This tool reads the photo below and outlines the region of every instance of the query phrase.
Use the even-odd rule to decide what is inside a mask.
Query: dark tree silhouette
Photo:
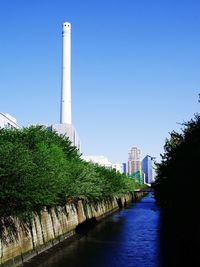
[[[200,225],[198,217],[200,209],[199,205],[200,187],[200,115],[196,114],[194,118],[183,124],[182,134],[172,131],[169,139],[167,139],[164,147],[165,153],[163,154],[161,163],[157,164],[157,178],[154,185],[155,193],[155,197],[157,201],[161,206],[165,217],[164,222],[168,233],[166,236],[171,247],[172,254],[178,256],[177,259],[176,265],[172,265],[173,260],[169,266],[182,266],[183,262],[189,264],[188,266],[200,266],[199,248],[200,236]]]

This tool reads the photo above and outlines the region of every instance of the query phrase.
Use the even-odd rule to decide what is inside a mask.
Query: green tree
[[[0,229],[0,233],[2,237],[5,229],[12,231],[14,226],[12,218],[17,217],[28,222],[34,212],[39,212],[45,207],[51,207],[66,204],[66,197],[81,198],[95,200],[103,199],[121,195],[121,194],[134,190],[134,184],[132,180],[114,170],[105,168],[82,160],[76,148],[74,148],[68,138],[60,136],[44,127],[39,126],[31,127],[18,130],[14,129],[0,129]]]
[[[167,139],[164,148],[165,152],[162,156],[162,160],[160,164],[157,164],[157,178],[154,186],[155,188],[155,194],[156,198],[161,204],[172,208],[180,204],[181,194],[188,193],[191,199],[195,199],[198,192],[197,193],[199,183],[198,174],[199,172],[198,167],[200,163],[200,117],[197,113],[194,118],[187,122],[183,124],[182,134],[180,134],[173,131],[170,135],[170,139]]]

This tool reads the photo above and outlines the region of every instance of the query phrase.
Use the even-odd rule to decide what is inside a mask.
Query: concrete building
[[[57,132],[60,135],[66,137],[70,138],[69,139],[72,143],[72,145],[77,147],[80,152],[81,152],[81,144],[80,139],[77,133],[77,132],[72,124],[54,124],[47,128],[49,129],[49,130]]]
[[[117,173],[118,172],[123,173],[122,168],[122,164],[118,163],[111,163],[105,156],[101,155],[97,155],[83,156],[82,154],[81,158],[86,161],[89,162],[91,162],[107,168],[115,169]]]
[[[17,120],[13,117],[10,115],[6,113],[1,113],[0,111],[0,128],[11,128],[9,129],[13,128],[18,129],[21,127],[17,124]]]
[[[76,146],[81,152],[81,145],[79,137],[72,123],[71,97],[71,24],[68,22],[64,22],[62,26],[62,78],[61,95],[60,118],[60,122],[59,124],[57,123],[50,126],[49,129],[56,132],[60,135],[68,137],[72,143],[73,146]]]
[[[117,171],[115,172],[120,172],[122,175],[123,171],[123,167],[122,164],[118,163],[113,163],[112,165],[112,169],[115,169]]]
[[[140,158],[141,154],[141,151],[136,147],[132,147],[128,153],[128,173],[129,177],[136,178],[136,179],[138,182],[142,182],[142,177],[141,162]]]
[[[92,155],[88,156],[81,156],[82,159],[88,162],[93,162],[91,163],[100,164],[98,165],[102,166],[109,168],[112,168],[112,163],[110,162],[109,161],[105,156],[101,155]]]
[[[151,184],[153,182],[152,169],[152,163],[153,157],[152,157],[148,155],[146,155],[144,159],[142,161],[142,170],[144,174],[144,180],[146,181],[143,181],[147,184]]]

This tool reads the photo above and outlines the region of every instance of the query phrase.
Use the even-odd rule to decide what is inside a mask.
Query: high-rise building
[[[141,183],[142,181],[141,161],[140,159],[141,151],[136,147],[132,147],[129,152],[128,155],[128,173],[129,177],[134,178],[139,182]]]
[[[152,157],[148,155],[146,155],[144,159],[142,161],[142,170],[145,175],[144,176],[145,181],[144,182],[148,184],[151,184],[153,182],[152,169],[152,163],[153,157]]]
[[[17,125],[17,120],[13,117],[10,115],[6,113],[1,113],[0,111],[0,128],[9,128],[9,129],[13,128],[18,129],[20,128],[18,124]]]
[[[127,174],[127,164],[126,163],[122,163],[122,173]]]

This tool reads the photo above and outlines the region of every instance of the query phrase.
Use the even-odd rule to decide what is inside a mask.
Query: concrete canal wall
[[[59,207],[48,210],[45,207],[40,214],[35,214],[29,225],[21,223],[16,217],[15,222],[17,233],[13,238],[8,237],[6,241],[7,242],[0,240],[0,263],[2,267],[18,266],[24,262],[66,239],[72,236],[76,233],[76,228],[83,223],[93,219],[99,220],[122,207],[142,197],[143,193],[129,193],[117,198],[113,198],[96,202],[89,202],[82,200],[74,200],[68,201],[64,207]]]

